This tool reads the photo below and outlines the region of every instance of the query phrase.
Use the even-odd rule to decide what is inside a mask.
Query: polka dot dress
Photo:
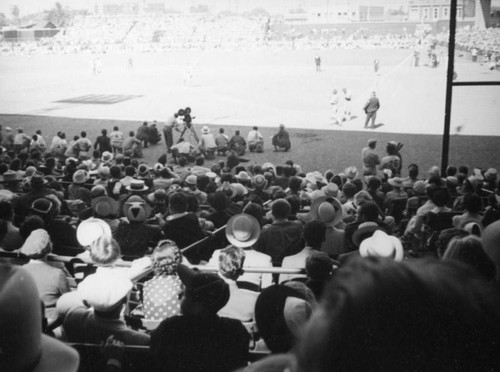
[[[145,318],[151,320],[162,320],[180,314],[180,305],[179,294],[183,289],[182,283],[177,275],[163,275],[154,278],[144,284],[143,290],[144,302],[143,300]]]

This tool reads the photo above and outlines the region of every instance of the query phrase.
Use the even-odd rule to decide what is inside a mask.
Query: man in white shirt
[[[177,159],[180,157],[184,157],[189,161],[193,161],[194,159],[193,153],[195,149],[194,145],[189,142],[184,140],[185,139],[181,137],[178,144],[171,146],[172,153],[175,163],[177,163]]]
[[[250,152],[254,152],[262,153],[263,151],[263,137],[261,133],[259,131],[257,126],[254,126],[250,132],[248,133],[247,140],[248,147]]]

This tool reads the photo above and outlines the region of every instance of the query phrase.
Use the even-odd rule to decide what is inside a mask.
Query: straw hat
[[[92,199],[91,204],[93,211],[98,215],[104,217],[108,217],[113,215],[117,215],[119,208],[118,202],[114,199],[108,196],[101,196],[96,198]]]
[[[126,186],[126,190],[131,191],[139,192],[141,191],[145,191],[149,189],[145,184],[144,180],[132,180],[130,184],[131,185]]]
[[[226,230],[225,230],[228,241],[233,245],[237,247],[243,248],[252,246],[258,240],[260,233],[260,225],[256,218],[250,215],[246,214],[237,214],[239,215],[232,216],[227,223]]]
[[[338,224],[342,219],[343,211],[342,206],[339,200],[335,198],[328,198],[325,196],[320,196],[312,202],[310,213],[314,220],[322,221],[328,226],[334,226]]]

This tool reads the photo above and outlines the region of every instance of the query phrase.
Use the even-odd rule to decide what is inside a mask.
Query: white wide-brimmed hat
[[[381,230],[378,230],[373,233],[372,237],[365,239],[361,244],[359,248],[360,255],[363,257],[376,257],[391,258],[397,261],[402,261],[404,256],[403,247],[401,241],[397,237],[388,235],[388,234]]]

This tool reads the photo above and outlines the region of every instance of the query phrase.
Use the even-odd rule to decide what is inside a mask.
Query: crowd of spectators
[[[500,190],[497,170],[449,166],[444,176],[437,166],[422,174],[415,162],[404,168],[400,144],[389,142],[380,161],[374,139],[363,152],[365,167],[361,173],[355,166],[334,164],[339,171],[304,170],[290,159],[284,164],[263,163],[244,166],[233,150],[222,160],[215,159],[210,163],[199,154],[193,167],[185,161],[176,164],[167,162],[167,149],[155,164],[148,164],[132,153],[114,151],[105,129],[95,142],[82,133],[64,152],[57,146],[65,141],[60,132],[48,147],[40,130],[32,135],[4,128],[0,158],[0,247],[7,264],[0,264],[0,350],[15,346],[26,351],[40,335],[22,345],[13,339],[25,322],[12,306],[28,306],[38,296],[43,312],[29,316],[45,320],[45,331],[65,342],[97,345],[108,340],[109,347],[142,346],[146,351],[142,357],[152,369],[175,371],[227,371],[246,367],[249,371],[279,368],[300,371],[343,369],[438,369],[496,369],[500,360]],[[274,354],[248,366],[249,351]],[[4,362],[15,371],[25,362],[15,354]],[[21,280],[23,296],[15,296],[10,288]],[[83,277],[75,276],[75,262],[86,268]],[[107,369],[120,368],[120,360],[109,358]],[[76,355],[61,344],[69,364]],[[44,327],[34,324],[37,333]]]
[[[115,52],[144,53],[178,50],[209,50],[214,49],[247,51],[257,49],[300,49],[309,50],[328,49],[379,48],[412,49],[434,36],[423,37],[406,31],[381,34],[373,32],[364,27],[359,27],[354,33],[332,27],[324,29],[312,29],[301,31],[293,25],[284,25],[277,20],[260,17],[232,16],[220,16],[197,14],[171,14],[158,16],[76,16],[73,21],[52,38],[43,38],[37,41],[10,42],[0,40],[0,54],[5,55],[53,54],[66,54],[89,53],[98,54]],[[478,39],[487,34],[488,46],[495,42],[495,31],[488,29],[473,33]],[[456,43],[462,43],[473,37],[468,33],[460,32]],[[477,40],[478,45],[482,45],[486,42]]]

